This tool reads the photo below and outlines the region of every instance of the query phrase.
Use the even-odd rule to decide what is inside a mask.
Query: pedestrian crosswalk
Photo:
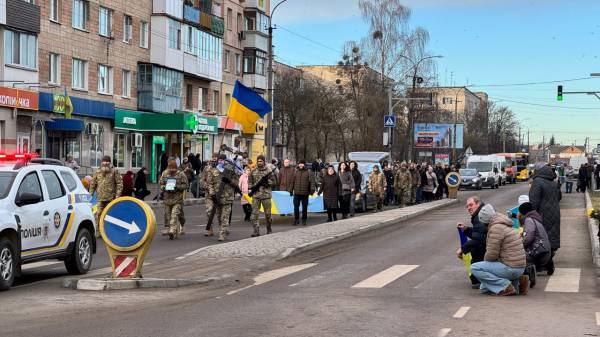
[[[468,289],[468,280],[464,272],[464,267],[450,265],[437,270],[429,270],[414,264],[396,264],[389,266],[375,268],[369,264],[343,264],[328,269],[315,263],[295,265],[269,271],[255,277],[253,284],[236,290],[230,291],[228,296],[245,290],[249,288],[287,277],[291,279],[285,286],[296,288],[322,288],[326,287],[374,290],[385,288],[393,288],[407,285],[417,290],[429,292],[433,289],[453,287],[460,289]],[[552,276],[545,276],[543,272],[538,277],[539,286],[535,288],[550,293],[578,293],[580,288],[581,268],[557,268]],[[464,306],[463,313],[459,311],[457,315],[464,315],[469,308]],[[302,275],[295,276],[295,274],[303,271]]]

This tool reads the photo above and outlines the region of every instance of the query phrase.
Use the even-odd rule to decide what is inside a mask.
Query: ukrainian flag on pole
[[[264,117],[268,113],[272,111],[271,105],[253,90],[236,81],[228,112],[228,117],[239,123],[243,129],[243,133],[255,133],[257,120]]]

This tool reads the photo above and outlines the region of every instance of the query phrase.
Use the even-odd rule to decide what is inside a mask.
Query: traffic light
[[[558,85],[557,99],[558,101],[562,101],[563,99],[563,87],[562,85]]]

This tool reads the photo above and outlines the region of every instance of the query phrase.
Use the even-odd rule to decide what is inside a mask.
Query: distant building
[[[485,108],[488,102],[488,95],[483,92],[472,92],[466,87],[427,87],[425,88],[418,88],[414,90],[414,93],[420,96],[431,95],[431,102],[433,107],[446,113],[453,116],[457,115],[458,123],[465,123],[468,117],[478,112],[482,109]]]

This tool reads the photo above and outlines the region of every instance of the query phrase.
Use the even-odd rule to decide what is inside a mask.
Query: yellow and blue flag
[[[294,210],[293,202],[293,198],[288,192],[282,191],[273,191],[271,201],[271,214],[277,215],[282,214],[288,215],[289,214],[293,214]],[[307,212],[312,213],[320,213],[325,212],[323,200],[323,196],[315,195],[311,195],[309,199]],[[243,194],[244,199],[250,203],[252,203],[252,198],[246,194]],[[265,212],[261,205],[260,212]],[[302,205],[299,209],[302,210]]]
[[[228,117],[234,120],[243,127],[242,133],[255,133],[257,120],[264,117],[268,113],[272,111],[271,105],[253,90],[245,86],[241,82],[236,81],[228,112]]]
[[[462,259],[466,269],[467,275],[469,278],[471,275],[471,265],[472,257],[471,253],[466,253],[468,254],[463,254],[463,255]],[[461,246],[461,247],[465,245],[467,243],[468,239],[465,233],[459,228],[458,227],[458,232],[460,240]]]

